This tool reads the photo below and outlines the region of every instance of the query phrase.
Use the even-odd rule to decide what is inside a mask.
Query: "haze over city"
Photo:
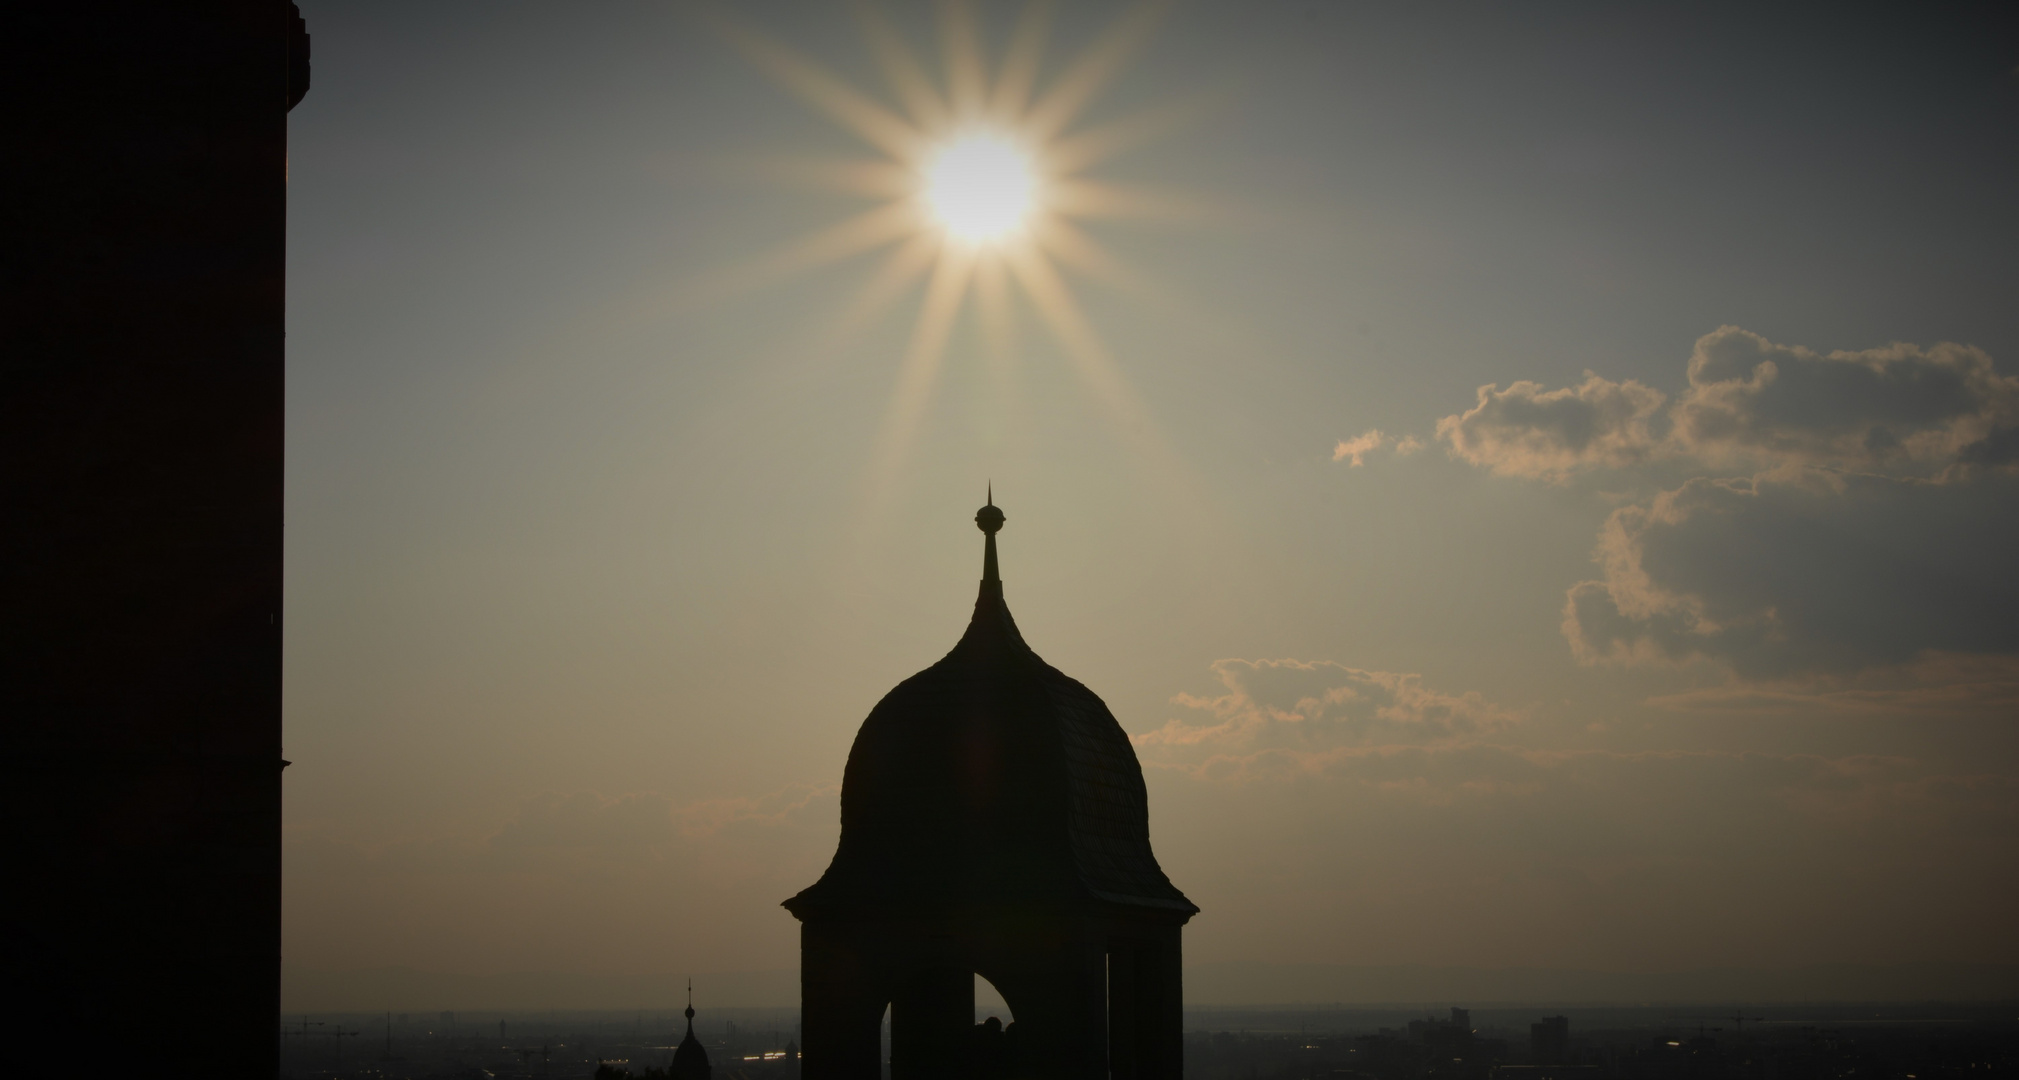
[[[844,5],[763,1],[732,5],[306,4],[316,83],[288,120],[284,1009],[674,1008],[687,974],[716,1005],[796,1006],[800,928],[779,903],[817,880],[837,848],[841,767],[870,708],[960,639],[982,571],[975,507],[1000,505],[1002,589],[1031,648],[1105,699],[1142,761],[1157,860],[1201,912],[1185,927],[1186,1002],[2010,999],[2019,967],[2019,618],[2019,55],[1974,10],[1344,5],[1340,3]]]

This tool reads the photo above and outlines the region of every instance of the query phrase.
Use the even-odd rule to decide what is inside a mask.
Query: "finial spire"
[[[993,505],[991,480],[988,489],[988,500],[986,505],[977,512],[975,519],[977,526],[986,534],[983,585],[985,590],[992,586],[999,595],[1000,581],[998,568],[995,535],[1004,526],[1005,514]]]
[[[692,978],[688,979],[688,1003],[685,1011],[685,1015],[688,1021],[688,1028],[690,1035],[692,1030],[692,1021],[695,1015],[692,1000]]]

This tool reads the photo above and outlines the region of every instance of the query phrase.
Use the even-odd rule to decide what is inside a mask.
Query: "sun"
[[[863,38],[884,78],[889,100],[855,87],[814,60],[716,8],[703,9],[724,37],[776,83],[859,138],[874,156],[837,159],[784,155],[772,169],[779,176],[867,197],[873,205],[721,275],[703,295],[753,288],[820,266],[882,250],[880,261],[864,270],[857,295],[819,336],[827,346],[854,334],[923,281],[917,318],[901,360],[871,471],[887,484],[905,454],[946,356],[950,334],[972,295],[991,362],[1006,360],[1020,339],[1014,325],[1021,310],[1036,314],[1126,438],[1160,443],[1154,424],[1075,296],[1069,274],[1147,296],[1154,291],[1080,225],[1101,218],[1196,217],[1198,205],[1166,193],[1103,181],[1087,175],[1092,166],[1170,130],[1188,111],[1168,104],[1091,127],[1079,124],[1088,106],[1145,40],[1167,5],[1161,0],[1143,0],[1042,79],[1045,32],[1054,4],[1036,0],[1026,5],[998,55],[990,56],[972,6],[963,0],[938,3],[941,79],[873,2],[856,7]],[[1168,461],[1167,447],[1150,450]]]
[[[981,243],[1003,239],[1021,230],[1038,202],[1041,187],[1029,155],[1009,137],[994,133],[975,133],[956,136],[935,151],[922,175],[922,193],[933,217],[953,239]]]

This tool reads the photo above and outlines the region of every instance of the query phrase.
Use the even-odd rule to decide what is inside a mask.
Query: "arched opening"
[[[1009,1004],[998,989],[981,974],[976,973],[974,977],[975,1017],[977,1025],[985,1022],[989,1016],[997,1017],[1005,1028],[1014,1020]]]
[[[878,1059],[880,1066],[880,1077],[884,1080],[891,1080],[891,1052],[892,1004],[886,1003],[879,1026],[880,1036],[880,1045]]]
[[[1014,1017],[1005,995],[983,975],[976,973],[973,978],[975,1025],[968,1051],[968,1075],[978,1080],[997,1080],[1020,1071],[1016,1067],[1023,1056],[1019,1052],[1021,1037],[1013,1028]]]

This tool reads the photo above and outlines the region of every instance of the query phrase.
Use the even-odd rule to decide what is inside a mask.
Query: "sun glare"
[[[1018,312],[1036,315],[1122,430],[1161,456],[1152,422],[1075,296],[1069,274],[1142,292],[1143,280],[1079,225],[1088,219],[1169,216],[1182,202],[1157,191],[1095,179],[1089,168],[1166,130],[1175,112],[1161,109],[1082,126],[1084,110],[1144,40],[1167,5],[1163,0],[1140,0],[1042,80],[1046,26],[1056,4],[1030,0],[996,56],[987,48],[972,4],[963,0],[936,3],[943,83],[874,0],[856,8],[860,28],[892,97],[882,101],[790,47],[716,9],[713,20],[730,41],[781,86],[862,139],[872,157],[794,159],[779,172],[876,200],[876,204],[724,274],[725,288],[745,287],[885,248],[823,340],[832,341],[861,328],[922,279],[923,289],[916,322],[902,356],[871,470],[879,486],[888,482],[909,446],[969,296],[973,297],[982,347],[1004,361],[1016,350]]]
[[[973,134],[957,137],[939,149],[924,172],[923,192],[933,216],[952,237],[975,243],[1001,239],[1022,229],[1037,201],[1039,183],[1027,154],[1011,140],[992,134]]]

